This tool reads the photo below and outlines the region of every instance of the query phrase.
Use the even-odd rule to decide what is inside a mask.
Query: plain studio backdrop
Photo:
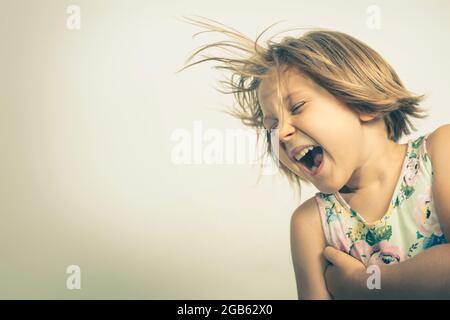
[[[211,41],[224,40],[224,36],[207,34],[191,39],[200,29],[177,19],[184,15],[201,15],[234,27],[252,38],[272,23],[284,20],[268,34],[288,28],[306,26],[329,28],[349,33],[372,46],[390,62],[410,91],[428,95],[423,105],[431,112],[427,119],[414,121],[418,129],[412,138],[450,121],[448,75],[450,71],[450,1],[271,1],[249,0],[208,1],[204,0],[180,1],[107,0],[39,1],[0,0],[0,298],[119,299],[297,299],[289,243],[289,221],[294,208],[317,191],[313,186],[304,187],[301,201],[297,199],[287,181],[278,175],[263,175],[258,185],[259,166],[254,164],[207,164],[202,157],[200,164],[180,164],[173,161],[174,131],[194,134],[197,123],[203,131],[214,130],[224,137],[226,130],[243,128],[239,121],[219,111],[233,104],[232,97],[223,95],[214,89],[222,75],[207,63],[175,74],[195,48]],[[68,280],[72,275],[69,266],[79,266],[81,289],[72,289]],[[74,7],[79,9],[80,29],[67,27]],[[376,11],[378,24],[368,20]]]

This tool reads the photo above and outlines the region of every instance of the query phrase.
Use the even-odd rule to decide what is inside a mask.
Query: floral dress
[[[368,224],[363,217],[349,206],[339,193],[327,194],[319,192],[315,195],[321,217],[321,221],[327,244],[347,253],[363,262],[367,266],[373,264],[388,264],[401,262],[423,251],[432,246],[448,242],[440,227],[433,203],[431,188],[433,177],[432,165],[426,147],[427,134],[416,139],[408,141],[407,153],[403,163],[402,170],[387,212],[380,220]]]

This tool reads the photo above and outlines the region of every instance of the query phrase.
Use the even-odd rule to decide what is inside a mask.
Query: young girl
[[[253,41],[236,31],[212,20],[187,18],[188,22],[212,31],[226,34],[231,39],[204,46],[195,52],[188,61],[207,49],[222,49],[233,56],[205,56],[181,69],[206,61],[220,61],[219,68],[231,71],[233,76],[223,83],[236,98],[239,106],[230,113],[241,119],[245,125],[256,129],[258,135],[265,133],[268,153],[278,160],[281,170],[293,185],[299,187],[301,182],[312,183],[319,191],[314,197],[303,202],[294,212],[291,219],[291,248],[299,299],[362,298],[417,298],[450,297],[450,245],[447,240],[450,234],[450,173],[447,164],[450,159],[450,125],[445,126],[400,145],[399,138],[415,129],[410,121],[411,117],[424,118],[424,110],[418,107],[423,97],[414,95],[405,88],[395,71],[377,52],[352,36],[339,32],[320,29],[311,30],[299,37],[286,37],[278,42],[267,40],[267,48],[257,43],[262,33]],[[369,286],[367,268],[372,265],[377,266],[378,285]]]

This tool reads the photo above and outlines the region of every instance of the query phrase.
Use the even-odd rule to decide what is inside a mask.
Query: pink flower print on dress
[[[419,162],[417,158],[412,158],[407,160],[409,161],[407,162],[406,167],[404,178],[404,182],[405,182],[407,186],[413,186],[416,180],[419,169]]]
[[[365,240],[358,240],[353,243],[353,244],[350,251],[350,255],[359,260],[365,264],[368,260],[372,249]]]
[[[434,214],[432,214],[432,196],[431,189],[428,189],[426,192],[418,196],[419,204],[415,209],[414,216],[417,226],[419,233],[425,237],[429,237],[432,235],[441,236],[442,232],[439,221],[437,220],[437,216]]]
[[[348,254],[350,249],[351,242],[346,236],[347,231],[339,220],[335,220],[329,224],[331,224],[331,240],[334,247]]]
[[[370,265],[375,264],[379,265],[396,263],[404,261],[405,257],[401,250],[398,246],[392,245],[388,240],[382,240],[374,245],[371,249],[370,256],[368,264]]]

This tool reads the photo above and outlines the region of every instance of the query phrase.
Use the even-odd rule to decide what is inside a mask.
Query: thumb
[[[346,258],[347,258],[347,254],[331,246],[327,246],[324,250],[323,252],[324,256],[328,261],[334,265],[340,265],[344,263]]]

